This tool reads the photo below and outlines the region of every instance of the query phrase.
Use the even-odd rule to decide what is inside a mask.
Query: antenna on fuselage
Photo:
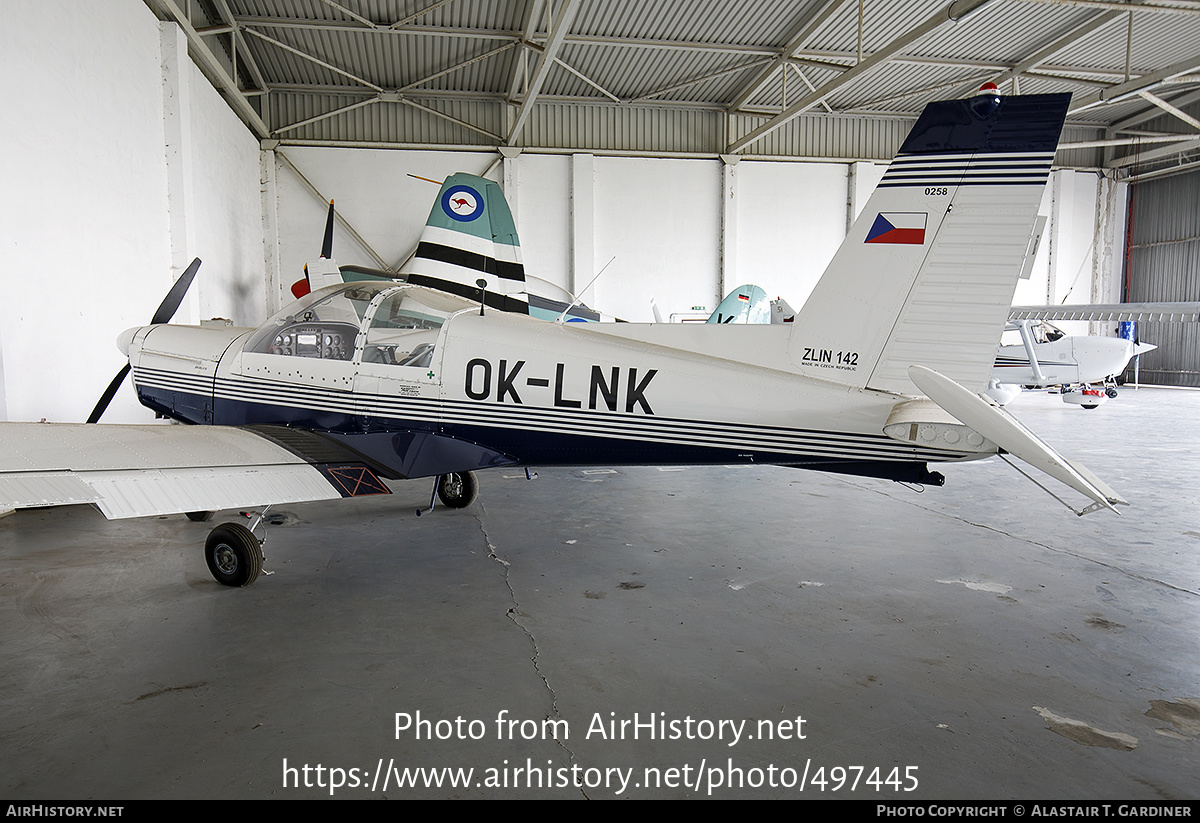
[[[487,281],[482,278],[476,279],[476,284],[480,289],[480,316],[484,316],[484,312],[486,289]]]
[[[596,281],[608,267],[611,263],[615,261],[615,254],[597,273],[573,300],[563,311],[554,322],[559,324],[563,323],[566,316],[576,305],[580,303],[582,296]]]

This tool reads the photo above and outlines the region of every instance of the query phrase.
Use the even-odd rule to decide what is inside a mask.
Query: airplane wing
[[[1200,302],[1161,302],[1151,303],[1088,304],[1047,306],[1014,306],[1010,308],[1008,320],[1038,319],[1043,320],[1116,321],[1151,322],[1155,321],[1188,322],[1200,321]]]
[[[19,508],[92,502],[110,519],[331,499],[391,492],[360,456],[329,439],[310,432],[279,426],[229,427],[204,426],[13,423],[0,423],[0,508]]]

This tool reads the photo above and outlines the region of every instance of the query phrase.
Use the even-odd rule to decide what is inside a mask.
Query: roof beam
[[[507,141],[507,145],[515,145],[526,123],[550,69],[559,51],[580,4],[580,0],[562,0],[548,31],[548,37],[538,61]]]
[[[515,46],[515,43],[506,43],[474,57],[469,58],[458,63],[400,87],[398,91],[406,91],[480,61],[487,59]]]
[[[215,0],[215,5],[220,19],[231,24],[231,33],[234,45],[244,64],[248,69],[255,83],[257,89],[264,90],[269,89],[266,80],[245,41],[244,36],[236,23],[234,15],[228,5],[227,0]]]
[[[1125,131],[1161,116],[1160,111],[1153,104],[1137,114],[1128,117],[1120,121],[1114,122],[1109,128],[1110,132],[1117,133]],[[1200,90],[1178,97],[1172,103],[1177,106],[1185,106],[1200,100]]]
[[[795,61],[788,61],[785,65],[789,67],[811,91],[815,91],[816,87],[803,72]],[[827,113],[833,113],[832,109],[826,101],[822,100],[821,104]],[[786,68],[783,75],[786,76]]]
[[[845,4],[846,0],[826,0],[825,5],[814,14],[809,17],[806,23],[793,33],[787,44],[776,56],[771,65],[762,70],[736,93],[733,100],[728,107],[730,111],[736,111],[749,102],[773,76],[785,59],[792,57],[818,29],[822,26]]]
[[[788,107],[778,115],[728,146],[728,153],[738,152],[791,120],[835,92],[858,78],[882,65],[904,49],[925,37],[948,22],[957,22],[991,0],[957,0],[928,17],[925,21],[896,38],[877,52],[819,87]]]
[[[645,101],[690,85],[700,82],[729,74],[743,71],[763,64],[768,61],[775,65],[775,61],[765,58],[761,58],[750,62],[713,71],[687,79],[642,95],[635,99],[635,102]]]
[[[1030,2],[1053,5],[1085,6],[1122,12],[1151,13],[1171,14],[1189,16],[1200,15],[1200,9],[1194,4],[1189,5],[1157,3],[1152,0],[1099,0],[1024,0]]]
[[[360,101],[317,115],[278,128],[274,131],[277,136],[283,133],[317,122],[334,117],[353,110],[380,102],[381,97],[377,95],[369,99]]]
[[[1148,91],[1175,77],[1195,71],[1200,68],[1200,52],[1193,56],[1161,69],[1093,93],[1073,99],[1068,114],[1084,110],[1100,104],[1114,103],[1139,94],[1142,91]]]
[[[246,32],[255,36],[301,58],[361,84],[378,92],[384,92],[383,88],[350,72],[336,66],[251,28],[245,28]]]
[[[395,101],[422,111],[472,131],[482,134],[498,143],[503,139],[501,135],[489,131],[481,127],[428,106],[423,105],[405,96],[401,96]]]
[[[1091,35],[1104,26],[1122,16],[1120,12],[1110,12],[1098,15],[1069,31],[1014,65],[991,78],[990,81],[999,85],[1036,67],[1063,50]],[[976,90],[965,85],[960,87],[951,96],[961,97]]]
[[[1121,167],[1150,162],[1172,157],[1194,149],[1200,148],[1200,137],[1181,136],[1180,141],[1164,147],[1143,152],[1135,152],[1115,159],[1109,165],[1113,167]]]
[[[340,12],[370,27],[374,28],[376,24],[367,18],[359,15],[351,10],[332,0],[321,0],[322,2]]]
[[[561,67],[584,82],[591,86],[616,103],[621,103],[620,98],[564,61],[560,58],[555,58],[554,62]]]
[[[410,23],[414,20],[453,1],[451,0],[437,0],[429,5],[422,8],[391,24],[389,28],[394,29],[398,29]]]
[[[1143,90],[1139,92],[1139,96],[1151,103],[1155,106],[1181,120],[1194,128],[1200,132],[1200,120],[1190,115],[1178,108],[1148,91]]]
[[[508,100],[516,100],[523,81],[528,83],[528,58],[533,35],[536,30],[536,22],[539,18],[544,0],[531,0],[526,7],[524,23],[520,37],[520,51],[514,63],[509,85]]]

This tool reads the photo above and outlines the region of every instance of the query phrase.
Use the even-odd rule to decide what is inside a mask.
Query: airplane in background
[[[932,485],[945,482],[928,464],[1013,456],[1053,477],[1091,501],[1074,512],[1084,514],[1126,503],[1094,474],[1063,457],[982,395],[1070,100],[1067,94],[1006,97],[992,92],[927,106],[794,323],[747,325],[544,322],[511,307],[522,300],[507,237],[485,223],[492,199],[473,182],[451,176],[443,187],[415,259],[426,261],[404,281],[343,282],[314,290],[254,329],[167,325],[199,263],[182,276],[149,325],[128,330],[119,337],[140,403],[188,427],[0,423],[0,507],[93,503],[110,519],[390,493],[384,480],[434,478],[434,494],[449,506],[468,505],[475,497],[477,469],[514,466],[769,464]],[[256,522],[218,524],[205,541],[205,561],[217,582],[236,587],[253,583],[264,563]],[[921,225],[894,244],[871,233],[880,220]],[[943,307],[950,300],[959,308],[954,323],[945,322]]]
[[[441,186],[415,250],[399,273],[355,265],[338,265],[332,257],[335,212],[334,201],[330,201],[320,258],[305,264],[303,278],[292,285],[291,292],[298,299],[318,289],[347,282],[407,282],[475,300],[479,294],[478,279],[486,280],[487,305],[501,310],[553,321],[563,314],[567,322],[599,321],[605,318],[568,294],[568,302],[535,291],[524,267],[514,218],[497,182],[462,172],[449,176]],[[566,291],[548,282],[540,281],[541,291]]]
[[[997,353],[993,378],[987,394],[1002,405],[1008,404],[1023,389],[1058,387],[1064,401],[1092,410],[1117,395],[1117,376],[1122,374],[1132,358],[1158,347],[1121,338],[1090,335],[1069,335],[1044,320],[1008,320],[1004,332],[1019,334],[1020,343],[1001,345]]]
[[[1022,342],[999,347],[994,377],[987,394],[1003,406],[1024,389],[1059,387],[1063,401],[1092,409],[1117,396],[1117,377],[1123,373],[1132,359],[1155,349],[1154,345],[1124,338],[1089,335],[1068,335],[1046,321],[1061,320],[1107,322],[1200,322],[1200,302],[1166,302],[1160,303],[1083,304],[1050,306],[1014,306],[1010,311],[1006,332],[1017,332]]]

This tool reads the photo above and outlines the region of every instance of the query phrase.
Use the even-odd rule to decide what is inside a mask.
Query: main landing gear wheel
[[[215,580],[223,585],[244,587],[254,582],[262,570],[263,556],[259,541],[249,529],[237,523],[226,523],[215,527],[208,536],[205,547],[205,558],[209,569]]]
[[[478,493],[478,483],[475,473],[467,471],[444,474],[439,477],[437,487],[437,494],[442,503],[449,508],[464,508],[476,500]]]

